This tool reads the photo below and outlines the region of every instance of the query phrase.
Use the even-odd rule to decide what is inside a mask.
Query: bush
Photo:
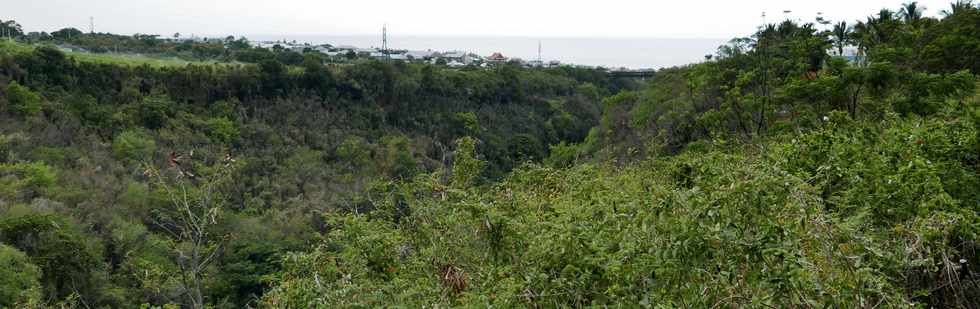
[[[210,137],[217,142],[226,143],[230,143],[238,139],[239,131],[234,122],[224,117],[214,118],[207,121],[208,131]]]
[[[405,179],[414,175],[418,170],[419,163],[415,158],[412,152],[410,140],[406,137],[402,136],[389,136],[382,139],[381,148],[377,154],[377,162],[379,163],[381,171],[388,177],[396,179]]]
[[[470,137],[465,137],[457,140],[457,149],[454,155],[453,160],[452,177],[451,181],[454,187],[459,188],[465,188],[471,186],[477,181],[485,166],[486,162],[478,159],[476,151],[476,140]]]
[[[128,130],[121,133],[113,140],[112,148],[115,156],[119,159],[134,162],[144,161],[150,159],[156,151],[156,144],[152,137],[141,131]]]
[[[20,85],[15,81],[10,83],[5,91],[10,113],[15,115],[24,117],[37,115],[41,110],[41,99],[39,95],[31,91],[26,87]]]
[[[10,163],[4,164],[0,163],[0,198],[7,198],[29,200],[43,193],[53,185],[57,179],[57,175],[54,169],[44,163],[38,162],[33,162],[29,163]]]
[[[16,249],[0,243],[0,307],[4,308],[8,307],[15,308],[36,302],[40,300],[40,272],[37,266],[31,263],[28,257],[22,252]]]
[[[467,181],[452,176],[453,194],[440,194],[444,188],[436,176],[420,177],[384,189],[391,196],[405,196],[406,214],[395,221],[389,216],[330,213],[331,235],[311,253],[289,257],[276,287],[264,297],[267,304],[301,306],[368,306],[392,301],[404,306],[581,307],[857,307],[869,302],[891,306],[962,307],[964,300],[980,298],[980,275],[975,270],[978,217],[976,210],[978,180],[974,170],[977,131],[973,123],[951,115],[950,119],[899,119],[868,123],[853,121],[845,112],[832,112],[820,129],[781,140],[762,142],[763,154],[750,147],[697,150],[620,166],[583,164],[562,170],[526,165],[492,187],[458,186]],[[472,141],[460,140],[457,156],[467,153]]]
[[[343,141],[341,145],[337,147],[335,154],[340,160],[346,164],[350,171],[352,171],[364,167],[370,163],[371,158],[370,156],[371,150],[363,139],[356,137],[349,137]]]

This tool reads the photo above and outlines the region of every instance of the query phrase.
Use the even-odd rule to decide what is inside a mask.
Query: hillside
[[[979,296],[976,262],[980,179],[976,171],[979,115],[947,110],[938,118],[889,119],[874,124],[854,122],[844,113],[833,113],[817,130],[743,146],[721,145],[716,141],[671,157],[646,159],[620,167],[605,164],[581,164],[567,170],[528,165],[492,187],[476,188],[463,185],[474,169],[455,169],[448,186],[434,177],[424,177],[378,192],[382,207],[368,214],[326,213],[327,223],[334,227],[313,252],[286,256],[284,273],[276,277],[277,287],[264,297],[265,306],[279,308],[385,306],[566,307],[905,307],[912,303],[941,307],[972,307]],[[474,166],[472,156],[456,165]]]
[[[960,0],[937,18],[925,17],[913,2],[896,10],[885,9],[855,24],[840,22],[821,31],[815,24],[784,21],[731,41],[701,63],[660,70],[646,81],[610,77],[607,71],[568,67],[532,69],[506,64],[485,68],[350,59],[344,66],[329,65],[313,53],[243,47],[167,43],[152,36],[89,34],[20,35],[17,42],[0,42],[0,266],[0,298],[0,307],[198,308],[503,307],[903,307],[976,308],[980,293],[980,79],[980,6]],[[92,54],[66,53],[50,46],[55,43],[83,44]],[[140,57],[103,53],[113,43]],[[837,55],[846,48],[859,51],[851,60]],[[204,58],[193,50],[226,50]]]
[[[522,160],[539,160],[548,155],[547,145],[562,141],[581,141],[602,112],[597,98],[612,91],[617,82],[598,72],[568,68],[543,71],[504,67],[493,70],[453,70],[439,67],[366,62],[341,68],[328,68],[312,62],[297,72],[278,62],[234,66],[197,63],[180,66],[129,65],[122,60],[103,61],[114,56],[76,57],[52,48],[17,45],[0,55],[2,90],[0,132],[0,240],[30,255],[41,271],[40,290],[44,304],[74,298],[113,307],[129,307],[144,303],[181,303],[187,288],[176,275],[187,266],[179,253],[190,232],[175,232],[175,225],[189,224],[167,194],[166,188],[202,189],[214,168],[223,167],[224,183],[207,199],[220,198],[221,220],[209,229],[209,251],[221,260],[207,262],[209,301],[236,307],[254,300],[266,287],[262,277],[278,270],[278,254],[305,248],[326,226],[322,220],[323,210],[367,211],[375,207],[366,195],[376,181],[406,179],[441,168],[451,161],[454,139],[464,136],[478,137],[480,154],[493,160],[480,179],[499,179]],[[151,177],[153,170],[163,170],[162,178]]]

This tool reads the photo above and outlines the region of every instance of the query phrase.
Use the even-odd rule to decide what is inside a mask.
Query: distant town
[[[486,55],[460,50],[448,50],[442,51],[429,49],[423,50],[415,50],[391,48],[367,47],[348,45],[318,44],[293,40],[247,40],[250,47],[267,49],[271,51],[291,51],[299,53],[317,52],[326,56],[325,60],[326,64],[344,64],[355,60],[368,59],[417,63],[426,63],[436,65],[444,65],[450,67],[489,67],[502,64],[518,65],[527,68],[553,68],[563,66],[570,66],[597,69],[603,69],[613,72],[642,72],[653,71],[646,69],[629,69],[624,67],[608,68],[577,64],[563,63],[557,60],[545,60],[539,57],[535,59],[524,59],[517,57],[510,57],[499,51]],[[167,38],[163,40],[177,43],[190,41],[204,43],[226,41],[230,38],[189,37],[191,38]]]
[[[561,62],[556,60],[544,61],[540,59],[530,60],[506,56],[499,51],[485,56],[470,52],[454,50],[450,51],[422,50],[390,49],[373,47],[367,48],[349,45],[315,44],[281,40],[283,41],[250,41],[252,46],[274,50],[286,49],[298,52],[320,52],[339,62],[347,60],[369,58],[373,59],[436,64],[453,67],[474,66],[480,66],[484,67],[504,63],[517,64],[528,67],[555,67],[560,66]]]

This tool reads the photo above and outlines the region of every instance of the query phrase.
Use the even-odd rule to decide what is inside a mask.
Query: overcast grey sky
[[[388,23],[391,35],[488,36],[638,37],[685,38],[727,38],[750,34],[761,21],[761,12],[767,11],[770,20],[783,18],[783,10],[792,10],[793,18],[811,20],[821,11],[828,19],[852,21],[866,16],[884,7],[896,8],[905,1],[897,0],[870,1],[866,0],[738,0],[716,1],[676,0],[589,0],[540,1],[518,0],[417,0],[411,1],[353,0],[42,0],[3,0],[0,20],[15,19],[29,31],[51,31],[70,26],[87,31],[90,16],[95,18],[96,31],[124,34],[147,33],[170,35],[174,33],[206,35],[334,35],[379,33],[382,23]],[[926,15],[932,16],[948,6],[951,0],[921,0],[920,4],[927,8]]]

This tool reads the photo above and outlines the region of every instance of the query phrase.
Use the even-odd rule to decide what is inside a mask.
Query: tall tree
[[[909,25],[916,26],[918,25],[923,16],[923,11],[921,7],[919,7],[917,2],[913,1],[902,5],[900,12],[899,12],[905,23]]]
[[[967,11],[974,8],[973,1],[971,0],[957,0],[955,3],[951,3],[949,10],[945,10],[941,11],[941,14],[948,17],[954,15]]]
[[[6,21],[0,20],[0,36],[9,38],[18,37],[23,35],[23,31],[22,26],[13,20],[8,20]]]
[[[831,33],[833,43],[837,50],[838,55],[843,56],[844,49],[846,45],[850,43],[851,39],[851,34],[853,31],[852,27],[848,25],[846,21],[842,21],[834,25],[834,29]]]
[[[153,179],[154,184],[165,194],[168,205],[156,210],[155,225],[166,232],[172,239],[171,245],[178,265],[182,293],[188,300],[190,308],[199,309],[206,307],[205,292],[205,285],[211,275],[209,270],[222,250],[228,235],[221,235],[218,226],[223,222],[221,214],[224,202],[219,187],[227,182],[234,167],[234,160],[229,154],[223,161],[208,169],[207,175],[197,175],[189,170],[193,162],[182,162],[183,155],[172,153],[169,158],[170,170],[158,171],[152,166],[147,168],[145,174]]]

